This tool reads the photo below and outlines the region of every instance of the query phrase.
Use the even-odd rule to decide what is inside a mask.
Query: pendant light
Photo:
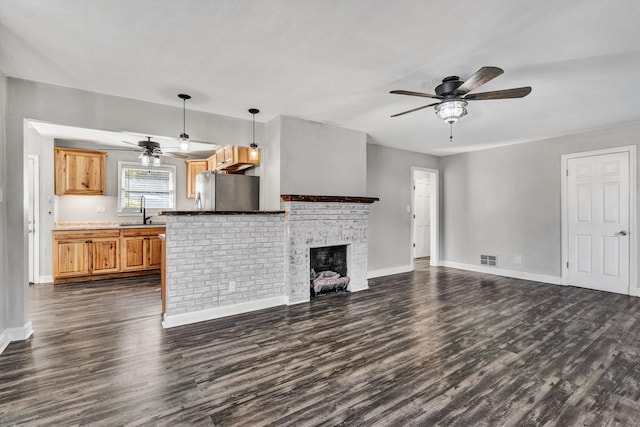
[[[252,115],[252,126],[253,134],[252,143],[250,144],[250,148],[249,155],[250,159],[255,160],[258,158],[258,149],[257,151],[258,146],[255,142],[255,115],[259,113],[259,110],[255,108],[251,108],[247,111]]]
[[[183,131],[180,135],[179,140],[180,138],[180,149],[183,151],[189,151],[189,135],[185,132],[186,120],[186,100],[191,99],[191,96],[187,94],[178,94],[178,97],[183,100]]]

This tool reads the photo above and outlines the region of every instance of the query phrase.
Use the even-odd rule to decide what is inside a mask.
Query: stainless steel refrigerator
[[[196,195],[195,206],[196,210],[211,211],[246,211],[259,210],[259,177],[255,176],[251,176],[230,174],[218,174],[211,171],[206,171],[196,175]]]

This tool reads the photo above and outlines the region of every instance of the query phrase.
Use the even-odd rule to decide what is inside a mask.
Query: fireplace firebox
[[[349,281],[347,274],[347,245],[338,245],[336,246],[329,246],[310,248],[310,295],[312,298],[320,294],[335,292],[347,292]]]

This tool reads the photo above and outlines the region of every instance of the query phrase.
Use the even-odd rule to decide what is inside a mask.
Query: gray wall
[[[174,107],[112,96],[8,77],[7,82],[6,145],[6,168],[2,168],[5,176],[15,177],[9,186],[5,186],[6,238],[2,240],[11,246],[12,251],[6,251],[6,296],[1,304],[6,304],[6,327],[22,327],[28,322],[27,271],[27,216],[24,209],[25,201],[25,175],[27,154],[24,142],[24,119],[31,119],[71,126],[117,131],[124,130],[146,134],[175,135],[182,130],[182,108],[177,99]],[[192,139],[224,144],[247,145],[252,139],[251,120],[238,119],[190,110],[188,114],[188,132]],[[264,134],[264,124],[256,123],[256,139]],[[197,108],[197,99],[190,104]]]
[[[6,212],[6,193],[7,189],[6,185],[6,163],[5,158],[6,136],[5,118],[6,104],[6,79],[4,73],[0,72],[0,191],[2,195],[0,202],[0,337],[8,327],[8,304],[9,298],[7,286],[6,263],[6,253],[8,242],[5,210]]]
[[[350,196],[366,196],[366,145],[367,137],[365,133],[342,128],[333,125],[282,116],[280,130],[280,186],[281,194],[300,194]]]
[[[367,192],[370,197],[379,197],[380,201],[373,203],[369,219],[369,238],[368,267],[370,271],[411,265],[412,261],[411,213],[406,210],[411,204],[412,167],[419,167],[440,170],[440,158],[424,154],[375,145],[375,140],[371,139],[367,147],[366,159],[367,179]]]
[[[479,265],[480,253],[498,255],[499,268],[557,276],[561,275],[561,155],[607,148],[640,144],[640,123],[624,126],[482,151],[456,155],[443,158],[442,163],[444,174],[443,208],[444,220],[442,258],[448,261]],[[515,264],[515,255],[522,255],[522,265]]]
[[[261,154],[262,158],[261,195],[260,207],[264,210],[280,210],[280,168],[281,164],[280,155],[281,122],[282,118],[278,116],[266,124],[266,131],[265,142]]]

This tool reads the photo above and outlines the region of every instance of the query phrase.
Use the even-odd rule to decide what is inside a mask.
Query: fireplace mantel
[[[310,202],[329,203],[333,202],[340,203],[363,203],[370,204],[376,201],[379,201],[379,198],[370,197],[348,196],[337,196],[315,195],[281,195],[282,200],[286,202]]]

